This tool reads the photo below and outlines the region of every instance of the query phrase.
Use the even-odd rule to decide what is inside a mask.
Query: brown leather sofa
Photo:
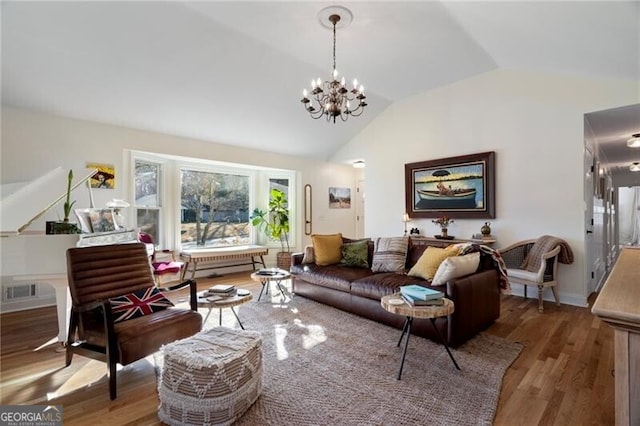
[[[446,286],[430,287],[428,281],[398,273],[375,273],[366,268],[352,268],[339,265],[319,266],[315,264],[302,264],[303,253],[294,253],[292,257],[291,270],[293,292],[298,296],[302,296],[402,330],[405,319],[403,316],[392,314],[383,309],[380,303],[382,296],[399,292],[399,287],[408,284],[417,284],[443,291],[455,303],[455,312],[449,316],[436,319],[436,325],[451,347],[457,347],[488,327],[500,316],[500,298],[499,275],[490,255],[482,253],[479,267],[475,273],[448,281]],[[410,240],[406,263],[407,272],[415,264],[429,244],[428,241]],[[426,319],[415,319],[411,330],[413,334],[439,341],[430,321]],[[369,242],[369,265],[372,264],[373,242]]]

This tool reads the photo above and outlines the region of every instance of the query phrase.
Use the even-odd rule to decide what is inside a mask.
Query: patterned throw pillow
[[[375,247],[373,257],[372,272],[404,272],[405,262],[407,254],[409,238],[407,237],[392,237],[388,238],[379,238],[375,239]]]
[[[150,287],[129,294],[110,299],[113,314],[115,323],[139,317],[163,310],[174,305],[171,301],[166,298],[156,287]]]
[[[368,240],[364,240],[355,242],[342,244],[342,258],[339,264],[351,267],[355,267],[368,268],[369,266],[367,259],[368,255]]]
[[[429,246],[420,258],[407,274],[407,275],[421,278],[425,280],[432,280],[434,277],[441,263],[447,258],[456,255],[457,251]]]
[[[320,235],[313,235],[311,236],[315,257],[315,263],[319,266],[325,266],[339,263],[342,257],[341,249],[342,245],[342,236],[341,232],[336,234]]]

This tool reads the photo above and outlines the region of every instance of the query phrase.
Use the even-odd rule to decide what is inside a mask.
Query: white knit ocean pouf
[[[162,370],[159,376],[158,390],[160,399],[159,418],[164,422],[171,425],[229,425],[239,418],[256,400],[261,393],[262,383],[262,338],[259,332],[219,327],[201,332],[191,337],[161,347],[161,359]]]

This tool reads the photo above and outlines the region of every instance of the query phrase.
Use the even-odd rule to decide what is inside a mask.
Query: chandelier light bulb
[[[324,81],[320,78],[311,81],[311,92],[303,91],[302,103],[313,119],[318,119],[324,116],[327,120],[335,123],[338,116],[344,122],[351,116],[357,117],[362,114],[366,105],[363,85],[358,86],[358,80],[353,78],[353,90],[346,89],[346,79],[344,75],[338,80],[339,73],[336,64],[336,25],[340,22],[342,28],[351,22],[352,16],[351,12],[342,6],[329,6],[321,11],[319,15],[321,24],[333,30],[333,57],[332,78]],[[358,101],[355,109],[351,110],[351,101]]]
[[[627,140],[627,146],[631,148],[640,148],[640,133],[634,133],[631,138]]]
[[[306,89],[303,89],[303,98],[307,98],[307,96],[308,94]]]

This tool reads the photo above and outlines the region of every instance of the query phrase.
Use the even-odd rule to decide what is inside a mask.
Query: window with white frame
[[[264,244],[275,247],[280,245],[278,241],[267,240],[265,236],[253,231],[249,216],[255,207],[267,209],[271,188],[279,189],[287,196],[290,213],[290,226],[289,241],[295,241],[297,225],[293,215],[295,170],[278,170],[180,157],[171,157],[157,154],[133,152],[133,163],[135,170],[135,211],[137,227],[142,231],[151,234],[156,244],[168,242],[177,249],[226,247],[250,244]]]
[[[134,202],[136,227],[139,231],[144,232],[150,235],[156,244],[160,243],[160,224],[162,208],[162,200],[161,196],[163,184],[162,164],[140,159],[135,159],[134,164]]]
[[[236,246],[250,244],[249,214],[250,200],[250,175],[246,173],[205,171],[186,168],[181,168],[181,212],[180,216],[181,228],[181,248]]]

